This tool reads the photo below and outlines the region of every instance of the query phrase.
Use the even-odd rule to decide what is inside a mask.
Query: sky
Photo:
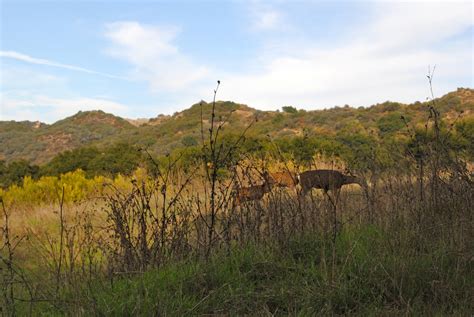
[[[473,88],[474,8],[472,2],[452,1],[263,1],[157,1],[147,0],[125,1],[21,0],[0,2],[0,120],[26,120],[52,123],[77,112],[98,109],[128,118],[148,118],[183,110],[201,100],[211,101],[217,80],[222,81],[216,99],[236,101],[261,110],[274,110],[287,106],[310,110],[346,105],[367,106],[389,100],[407,103],[424,100],[430,95],[426,74],[435,67],[432,86],[436,97],[461,87]]]

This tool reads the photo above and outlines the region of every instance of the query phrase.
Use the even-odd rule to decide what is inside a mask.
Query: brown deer
[[[340,190],[343,185],[355,183],[365,188],[366,184],[365,179],[350,175],[345,175],[338,171],[330,170],[311,170],[303,172],[299,176],[299,181],[301,188],[301,193],[303,198],[312,188],[322,189],[332,205],[333,209],[332,213],[333,215],[333,240],[334,242],[340,229],[340,222],[337,218],[337,207],[339,199]],[[333,193],[333,197],[327,192],[331,190]]]
[[[237,188],[235,196],[235,204],[240,206],[243,202],[248,201],[261,200],[265,194],[271,191],[275,181],[271,178],[267,172],[263,173],[264,183],[260,185],[255,185],[247,187],[243,187]]]
[[[349,175],[345,175],[338,171],[332,170],[310,170],[302,173],[298,176],[300,185],[302,190],[302,196],[306,195],[312,188],[323,189],[327,193],[328,190],[335,191],[337,195],[339,191],[343,185],[356,183],[363,187],[364,187],[366,183],[364,179],[355,176]]]
[[[283,171],[279,172],[269,173],[269,176],[273,179],[276,186],[278,187],[282,187],[295,188],[298,183],[298,179],[297,174],[289,171]]]

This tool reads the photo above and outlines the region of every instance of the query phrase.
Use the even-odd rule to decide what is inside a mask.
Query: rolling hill
[[[201,110],[203,114],[203,128],[208,129],[212,104],[203,101],[171,116],[160,115],[155,118],[134,120],[122,118],[100,111],[81,112],[50,125],[39,122],[21,121],[0,121],[0,160],[10,161],[24,159],[36,164],[43,164],[61,152],[88,145],[104,146],[122,142],[148,147],[153,153],[162,154],[176,148],[199,142],[201,138]],[[343,132],[358,132],[374,134],[381,138],[388,134],[404,134],[405,124],[400,118],[402,115],[411,126],[424,125],[429,115],[428,109],[429,101],[406,104],[388,101],[368,107],[353,108],[348,106],[312,111],[298,110],[293,107],[286,107],[281,111],[260,111],[245,105],[227,101],[219,101],[216,105],[216,121],[225,122],[224,130],[229,133],[238,133],[253,122],[252,126],[248,131],[248,135],[262,137],[267,135],[276,138],[306,135],[331,136]],[[474,90],[469,88],[461,88],[434,100],[436,107],[445,121],[449,123],[474,120]]]

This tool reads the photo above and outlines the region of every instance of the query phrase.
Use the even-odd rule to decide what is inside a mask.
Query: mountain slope
[[[151,119],[129,120],[99,111],[81,112],[50,125],[34,122],[0,121],[0,158],[7,161],[25,159],[37,164],[45,163],[60,152],[87,145],[105,146],[119,142],[126,142],[139,146],[143,146],[158,154],[162,154],[175,148],[199,142],[201,138],[201,110],[203,121],[202,127],[205,131],[209,128],[212,105],[203,101],[171,116],[162,115]],[[223,132],[239,134],[252,122],[252,127],[247,131],[248,136],[263,137],[269,135],[274,138],[306,135],[331,136],[342,132],[352,133],[356,132],[377,134],[381,138],[388,134],[402,133],[405,125],[401,118],[402,115],[411,126],[424,125],[428,117],[428,102],[417,102],[408,105],[394,102],[386,102],[365,108],[353,108],[348,106],[312,111],[297,110],[291,107],[285,107],[284,111],[260,111],[241,104],[228,101],[218,101],[216,105],[216,122],[226,122]],[[434,101],[443,119],[448,122],[473,119],[474,115],[474,89],[460,88]]]
[[[16,122],[12,121],[6,122],[0,122],[0,159],[10,160],[17,159],[25,159],[37,163],[44,163],[59,153],[68,150],[102,140],[121,133],[124,131],[136,129],[137,128],[122,118],[100,111],[90,111],[86,112],[79,112],[73,116],[61,120],[51,125],[43,124],[35,122]]]

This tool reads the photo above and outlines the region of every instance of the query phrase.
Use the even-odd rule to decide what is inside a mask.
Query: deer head
[[[258,200],[262,199],[265,194],[271,191],[273,186],[275,182],[266,171],[261,174],[264,181],[262,185],[256,185],[245,187],[238,188],[236,192],[236,202],[238,206],[244,201],[249,201]]]
[[[364,188],[365,188],[368,186],[366,181],[365,178],[359,176],[355,176],[349,169],[346,169],[345,172],[349,174],[347,175],[343,175],[343,184],[357,184]]]

